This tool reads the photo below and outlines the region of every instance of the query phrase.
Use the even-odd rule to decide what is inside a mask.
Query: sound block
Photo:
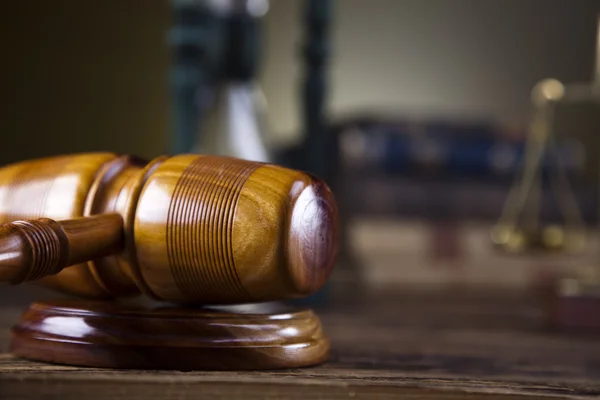
[[[259,370],[305,367],[325,362],[329,351],[329,343],[323,332],[319,318],[310,310],[293,308],[279,303],[223,307],[186,308],[141,306],[89,301],[70,300],[50,302],[38,302],[31,304],[12,331],[11,351],[16,356],[31,360],[81,366],[133,369],[217,370]]]

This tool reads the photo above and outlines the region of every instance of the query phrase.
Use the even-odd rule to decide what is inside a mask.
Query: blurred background
[[[340,203],[344,228],[340,265],[328,290],[380,287],[486,290],[490,287],[526,291],[573,272],[582,265],[597,265],[595,224],[598,207],[598,164],[600,116],[594,90],[599,2],[593,0],[353,0],[313,2],[304,0],[242,1],[178,1],[156,0],[84,1],[10,1],[3,5],[0,39],[3,43],[0,164],[58,154],[91,151],[111,151],[151,158],[165,153],[187,151],[212,152],[272,161],[318,173],[331,184]],[[515,232],[512,215],[521,210],[529,220],[520,241],[492,240],[491,230],[502,220]],[[552,102],[552,118],[545,114],[546,107],[532,102],[532,89],[547,78],[557,79],[540,88],[545,100],[552,98],[552,88],[574,96],[574,101]],[[537,117],[548,124],[541,140],[531,140],[532,122]],[[539,172],[535,185],[521,185],[529,158],[531,169]],[[532,149],[551,146],[559,156],[532,157]],[[571,228],[586,239],[582,246],[570,246]],[[509,191],[514,184],[523,198],[534,198],[529,202],[510,200]],[[551,183],[556,176],[566,176],[553,192]],[[16,287],[9,296],[24,292]]]

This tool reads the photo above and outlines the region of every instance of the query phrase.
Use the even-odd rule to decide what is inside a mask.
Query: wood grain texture
[[[275,300],[302,296],[314,292],[323,285],[331,273],[337,251],[337,209],[331,192],[320,180],[301,172],[270,165],[219,157],[190,155],[183,155],[170,158],[161,163],[147,180],[138,201],[134,227],[136,258],[141,277],[153,296],[159,299],[187,303],[235,303]]]
[[[6,282],[16,284],[28,281],[34,281],[59,272],[66,267],[120,251],[123,247],[122,218],[117,214],[104,214],[96,216],[69,220],[58,222],[48,218],[16,221],[0,225],[0,282]]]
[[[65,267],[68,254],[66,236],[56,221],[49,219],[39,219],[28,221],[17,221],[0,225],[0,253],[2,257],[0,261],[0,282],[16,284],[28,281],[34,281],[43,277],[57,273]]]
[[[194,372],[122,370],[83,368],[26,361],[7,355],[0,355],[0,398],[38,398],[42,395],[68,399],[91,398],[143,399],[198,398],[248,399],[281,398],[375,399],[379,398],[440,399],[521,399],[532,398],[591,399],[600,397],[600,341],[597,337],[557,333],[546,328],[544,318],[534,299],[496,292],[474,293],[456,292],[418,293],[397,290],[393,292],[378,290],[349,307],[340,302],[336,308],[320,311],[322,323],[331,340],[331,355],[327,363],[316,367],[278,371],[213,372],[199,371]],[[23,309],[15,307],[0,312],[0,352],[8,349],[9,329]]]
[[[119,368],[194,370],[254,370],[304,367],[324,362],[328,354],[329,344],[323,333],[319,319],[310,311],[268,303],[225,308],[190,308],[126,306],[110,302],[66,301],[33,303],[13,330],[11,350],[15,355],[34,360],[74,365]]]
[[[83,213],[87,216],[106,213],[117,213],[123,217],[123,234],[126,245],[123,251],[114,255],[95,259],[87,263],[87,269],[97,284],[103,291],[111,297],[127,297],[139,295],[141,290],[138,286],[137,281],[132,278],[136,270],[131,259],[131,234],[133,217],[137,200],[147,172],[164,159],[164,157],[159,157],[149,163],[134,156],[122,155],[105,164],[100,168],[87,196]]]
[[[6,166],[0,169],[0,223],[11,222],[17,220],[36,219],[44,217],[59,220],[74,218],[83,216],[87,195],[93,185],[100,168],[117,157],[110,153],[93,153],[91,154],[67,155],[27,161]],[[81,263],[40,281],[41,285],[80,296],[105,297],[109,295],[95,280],[86,264]]]
[[[175,187],[167,216],[167,252],[175,280],[182,294],[194,298],[194,293],[201,292],[216,298],[250,298],[240,281],[233,258],[232,249],[232,233],[236,208],[242,187],[248,178],[259,165],[235,160],[224,167],[216,158],[206,158],[193,161],[183,172]],[[202,225],[196,222],[203,221]]]
[[[224,157],[191,155],[158,158],[148,163],[131,156],[118,156],[111,154],[84,154],[23,162],[0,169],[0,220],[9,222],[17,218],[70,218],[115,212],[123,218],[123,249],[113,255],[99,258],[74,266],[41,281],[45,285],[70,294],[91,298],[122,297],[143,293],[161,300],[183,303],[228,304],[298,297],[313,293],[323,285],[332,271],[338,247],[338,221],[337,208],[331,192],[321,180],[304,173],[280,167]]]

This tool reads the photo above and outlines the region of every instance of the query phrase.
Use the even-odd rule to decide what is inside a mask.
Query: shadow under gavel
[[[134,157],[103,153],[92,153],[48,158],[18,163],[0,169],[0,235],[0,282],[19,283],[31,280],[70,294],[93,298],[122,297],[143,293],[156,299],[180,303],[225,304],[275,300],[305,296],[314,292],[324,284],[333,268],[338,246],[338,218],[336,204],[329,189],[321,180],[305,173],[273,165],[215,156],[185,155],[158,158],[147,164]]]

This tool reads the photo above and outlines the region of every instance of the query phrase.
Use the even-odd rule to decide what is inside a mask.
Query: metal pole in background
[[[330,178],[328,159],[329,140],[325,115],[326,93],[326,66],[329,56],[329,45],[328,36],[333,4],[331,0],[307,0],[305,12],[306,40],[302,50],[305,63],[305,76],[302,91],[302,117],[304,140],[301,163],[301,167],[327,180]]]
[[[337,182],[336,171],[338,167],[333,145],[335,137],[329,130],[327,118],[327,65],[330,55],[329,31],[332,19],[333,0],[306,0],[304,17],[305,37],[302,53],[305,66],[304,78],[301,89],[301,120],[304,139],[293,167],[303,169],[322,178],[336,191]],[[337,297],[347,304],[360,300],[363,289],[361,275],[361,266],[350,244],[346,205],[343,199],[339,199],[338,204],[341,222],[340,227],[340,249],[338,257],[338,266],[334,272],[334,284],[327,284],[324,288],[303,302],[313,305],[326,302]]]
[[[597,18],[597,24],[596,47],[596,51],[595,64],[593,81],[592,83],[595,88],[598,88],[600,84],[600,13]]]
[[[169,42],[173,49],[173,65],[171,75],[171,80],[173,111],[173,138],[170,151],[175,154],[191,152],[199,136],[209,99],[214,66],[221,42],[219,31],[219,22],[210,4],[205,0],[172,0],[174,16],[174,25],[169,36]]]

